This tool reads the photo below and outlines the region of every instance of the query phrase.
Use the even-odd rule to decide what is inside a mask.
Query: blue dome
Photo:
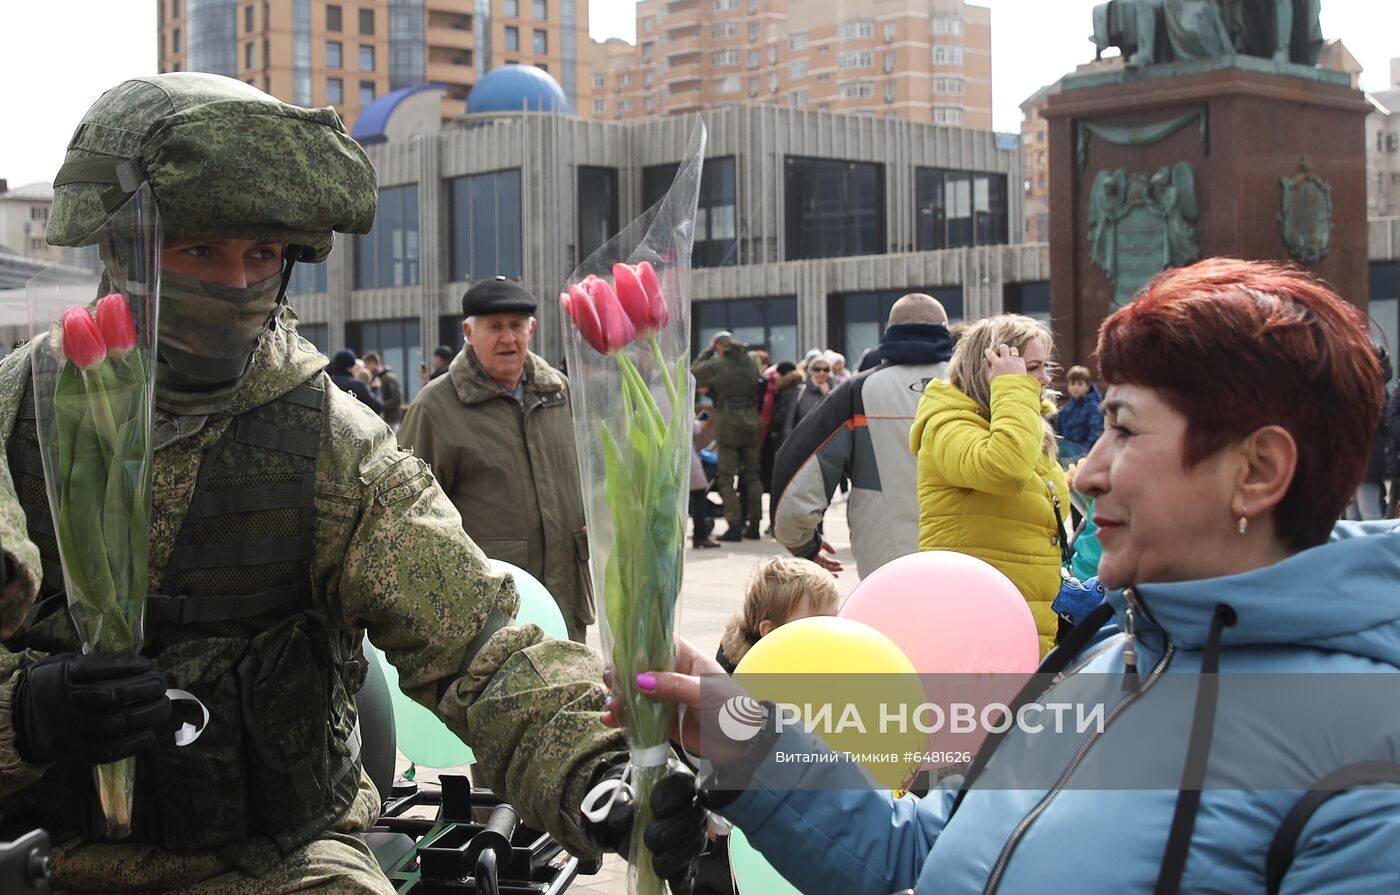
[[[449,88],[444,84],[422,84],[397,90],[379,97],[363,109],[357,118],[351,132],[351,138],[364,145],[387,142],[388,138],[385,132],[391,117],[403,101],[418,93],[429,90],[445,91]]]
[[[565,113],[569,111],[569,103],[560,85],[548,72],[531,65],[510,64],[496,68],[484,75],[469,93],[467,104],[467,114],[517,112],[524,110]]]

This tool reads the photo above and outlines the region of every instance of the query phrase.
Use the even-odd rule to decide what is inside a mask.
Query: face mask
[[[206,415],[227,409],[237,391],[259,341],[279,303],[283,276],[280,272],[256,284],[241,289],[207,283],[185,276],[165,272],[161,273],[156,392],[156,403],[161,410],[182,415]]]

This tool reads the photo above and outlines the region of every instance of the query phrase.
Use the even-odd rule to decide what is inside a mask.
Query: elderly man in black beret
[[[595,617],[589,574],[585,521],[566,378],[528,348],[536,327],[537,298],[517,282],[498,277],[474,284],[463,297],[465,345],[444,374],[426,384],[408,410],[399,433],[399,443],[424,459],[461,515],[464,529],[489,557],[512,563],[539,578],[558,602],[572,639],[581,642]]]

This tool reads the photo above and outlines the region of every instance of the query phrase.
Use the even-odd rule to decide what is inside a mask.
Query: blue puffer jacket
[[[914,886],[921,895],[999,893],[1003,895],[1151,893],[1156,882],[1178,797],[1177,789],[1094,789],[1070,751],[1014,729],[999,746],[980,782],[1018,768],[1038,767],[1038,779],[1062,780],[1063,785],[1011,790],[974,785],[950,821],[954,793],[938,791],[921,800],[861,787],[858,765],[803,764],[803,789],[775,792],[763,780],[792,779],[792,765],[779,766],[775,755],[811,747],[812,736],[787,730],[744,792],[722,811],[806,895],[883,895]],[[1109,758],[1118,738],[1147,729],[1181,736],[1182,748],[1150,749],[1118,755],[1151,779],[1180,780],[1192,718],[1191,699],[1170,712],[1154,705],[1156,685],[1196,692],[1208,632],[1221,602],[1234,608],[1238,622],[1222,629],[1218,655],[1222,693],[1234,674],[1249,672],[1316,674],[1367,673],[1384,688],[1400,665],[1400,523],[1340,523],[1330,542],[1263,569],[1221,578],[1132,588],[1131,614],[1138,673],[1125,679],[1126,632],[1113,624],[1083,651],[1061,688],[1079,683],[1122,709],[1109,711],[1105,734],[1081,758]],[[1303,829],[1281,892],[1332,895],[1400,891],[1400,789],[1349,790],[1325,803]],[[1202,792],[1180,892],[1230,894],[1264,892],[1265,853],[1284,816],[1302,793],[1299,789],[1206,789]],[[1400,716],[1369,702],[1342,698],[1332,708],[1344,725],[1306,720],[1306,736],[1284,739],[1268,727],[1240,723],[1238,712],[1219,712],[1213,719],[1212,759],[1233,746],[1262,762],[1277,761],[1311,782],[1353,761],[1400,761]],[[1108,594],[1117,619],[1125,619],[1125,590]],[[1283,690],[1283,704],[1297,691]]]
[[[1096,387],[1092,387],[1083,397],[1069,400],[1060,408],[1055,421],[1056,434],[1068,443],[1065,453],[1072,459],[1077,459],[1087,453],[1102,434],[1104,425],[1103,415],[1099,408],[1103,396]]]

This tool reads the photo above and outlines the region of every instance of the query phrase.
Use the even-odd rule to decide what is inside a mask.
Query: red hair
[[[1289,432],[1298,447],[1298,462],[1292,483],[1273,513],[1278,540],[1296,551],[1323,543],[1362,479],[1382,409],[1382,375],[1361,312],[1338,297],[1327,285],[1300,269],[1275,263],[1216,258],[1161,273],[1132,302],[1106,319],[1099,330],[1097,359],[1104,383],[1150,387],[1188,420],[1182,454],[1186,469],[1262,427],[1276,424]]]

